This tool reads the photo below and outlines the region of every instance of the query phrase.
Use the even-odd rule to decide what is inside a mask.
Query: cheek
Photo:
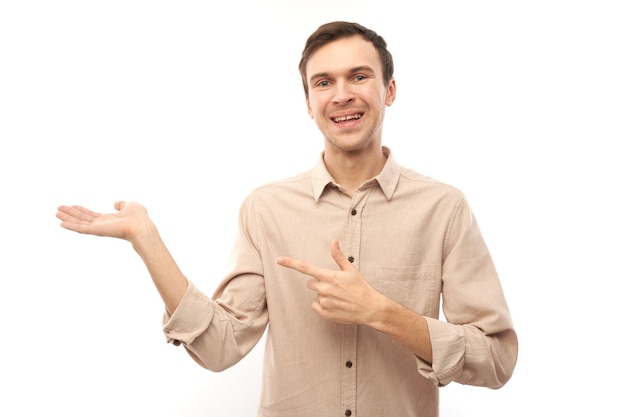
[[[308,101],[307,104],[307,111],[311,118],[316,118],[316,116],[320,115],[321,109],[320,104],[315,101]]]

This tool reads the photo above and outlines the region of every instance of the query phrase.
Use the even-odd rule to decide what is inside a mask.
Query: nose
[[[354,100],[354,94],[349,83],[343,80],[338,80],[335,84],[333,99],[333,102],[340,105],[349,103]]]

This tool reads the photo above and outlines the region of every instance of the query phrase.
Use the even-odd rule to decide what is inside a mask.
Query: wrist
[[[149,248],[154,247],[155,243],[161,239],[155,224],[150,219],[146,218],[131,234],[128,239],[136,252],[140,254]]]

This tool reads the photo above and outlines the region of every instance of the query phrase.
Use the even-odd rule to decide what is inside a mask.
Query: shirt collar
[[[389,148],[383,146],[383,153],[387,156],[387,160],[381,172],[370,180],[365,182],[361,187],[362,188],[369,186],[374,182],[378,184],[388,200],[391,199],[398,183],[400,175],[401,168],[395,160]],[[323,153],[322,151],[317,163],[312,170],[312,186],[314,199],[317,202],[328,185],[336,186],[334,179],[328,171],[323,160]]]

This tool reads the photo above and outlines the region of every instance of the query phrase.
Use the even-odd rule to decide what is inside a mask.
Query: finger
[[[307,282],[307,287],[311,290],[318,294],[318,298],[323,288],[319,285],[323,282],[318,279],[314,277],[311,277]]]
[[[82,234],[92,234],[90,228],[89,224],[77,223],[69,221],[62,221],[60,225],[62,227],[65,229]]]
[[[57,217],[62,220],[73,222],[91,222],[101,214],[97,213],[80,206],[61,206],[58,208]]]
[[[69,216],[76,212],[79,206],[68,206],[62,205],[57,208],[58,213],[62,213],[68,216]]]
[[[323,269],[303,261],[287,257],[277,257],[277,263],[282,266],[289,268],[318,279],[322,277],[323,273]]]
[[[87,221],[80,220],[73,216],[68,214],[63,211],[58,211],[56,217],[61,220],[60,226],[68,230],[76,232],[85,234],[89,233],[89,229],[91,222]]]
[[[85,208],[81,206],[71,206],[68,214],[80,221],[87,222],[92,222],[93,220],[101,215],[101,213],[97,213]]]
[[[353,269],[353,265],[347,258],[341,249],[337,239],[334,239],[331,243],[331,256],[342,271]]]
[[[126,203],[125,201],[116,201],[114,204],[114,208],[118,211],[122,210],[125,207]]]
[[[326,313],[319,301],[315,301],[317,302],[312,303],[311,307],[316,313],[325,318],[326,318]]]

